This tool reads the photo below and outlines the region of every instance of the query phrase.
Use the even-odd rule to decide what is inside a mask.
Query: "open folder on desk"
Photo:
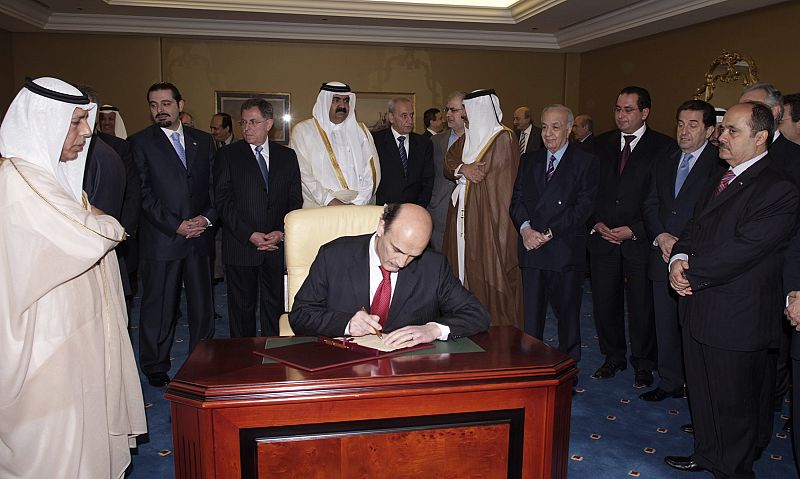
[[[389,350],[383,350],[359,344],[358,338],[332,338],[319,336],[316,341],[306,342],[256,351],[253,352],[258,355],[273,359],[289,366],[312,372],[373,360],[422,349],[433,348],[433,344],[429,343],[408,347]]]

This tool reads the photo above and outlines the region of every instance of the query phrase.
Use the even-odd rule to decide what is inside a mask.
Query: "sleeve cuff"
[[[668,270],[670,270],[673,263],[674,262],[678,260],[688,261],[689,258],[687,254],[681,253],[673,255],[670,259],[670,261],[668,266]]]
[[[440,328],[441,334],[437,339],[439,340],[446,341],[450,334],[450,327],[436,322],[430,322],[426,324],[434,324]]]

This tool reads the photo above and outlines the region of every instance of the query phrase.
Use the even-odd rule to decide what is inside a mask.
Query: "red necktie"
[[[730,168],[722,177],[714,193],[715,197],[719,195],[724,189],[726,189],[729,184],[736,175]]]
[[[391,286],[390,273],[381,266],[380,267],[383,278],[376,291],[371,304],[370,310],[370,314],[379,316],[379,323],[383,326],[387,323],[389,310],[391,299]]]
[[[619,167],[619,174],[623,174],[622,173],[626,165],[631,153],[631,149],[630,145],[632,141],[635,137],[635,135],[622,135],[625,143],[621,153]]]

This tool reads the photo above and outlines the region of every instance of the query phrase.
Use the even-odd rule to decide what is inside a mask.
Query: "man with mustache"
[[[381,168],[372,135],[362,123],[357,122],[354,112],[356,97],[348,85],[338,82],[328,82],[322,84],[311,118],[296,125],[291,132],[291,147],[296,152],[301,173],[304,208],[349,204],[375,204],[375,196],[381,177]]]
[[[116,255],[109,252],[126,237],[120,222],[91,206],[82,190],[83,173],[97,105],[73,86],[59,79],[43,77],[28,81],[11,104],[0,126],[0,239],[3,259],[0,263],[0,433],[0,477],[7,478],[121,478],[130,462],[129,446],[133,435],[146,433],[143,398],[129,337]]]
[[[214,149],[211,135],[183,125],[179,118],[184,102],[177,87],[170,83],[156,83],[149,88],[147,97],[154,124],[130,137],[141,180],[142,208],[139,229],[141,272],[143,287],[140,324],[140,366],[153,387],[165,386],[169,381],[170,356],[180,304],[181,284],[185,287],[187,306],[186,317],[189,324],[189,344],[190,352],[201,340],[213,337],[214,331],[210,257],[214,243],[212,224],[217,221],[217,214],[211,202],[210,191],[211,166]]]
[[[754,477],[753,464],[759,454],[763,402],[771,403],[772,398],[764,395],[763,390],[771,391],[774,378],[765,373],[770,366],[767,350],[776,344],[781,328],[783,251],[794,229],[798,205],[798,187],[772,167],[767,147],[773,136],[774,120],[770,109],[760,103],[740,103],[728,109],[723,120],[718,154],[730,167],[722,174],[709,178],[691,219],[672,251],[669,278],[672,288],[680,295],[679,308],[689,400],[694,426],[694,452],[689,456],[667,456],[664,461],[672,467],[684,471],[711,470],[716,477]]]

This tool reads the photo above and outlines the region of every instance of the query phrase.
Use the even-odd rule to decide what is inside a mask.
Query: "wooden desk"
[[[265,337],[202,341],[167,388],[166,398],[171,401],[176,478],[315,478],[387,477],[566,478],[573,378],[577,373],[573,359],[510,326],[498,326],[472,338],[486,352],[395,357],[313,373],[277,364],[264,364],[252,351],[264,347]]]

